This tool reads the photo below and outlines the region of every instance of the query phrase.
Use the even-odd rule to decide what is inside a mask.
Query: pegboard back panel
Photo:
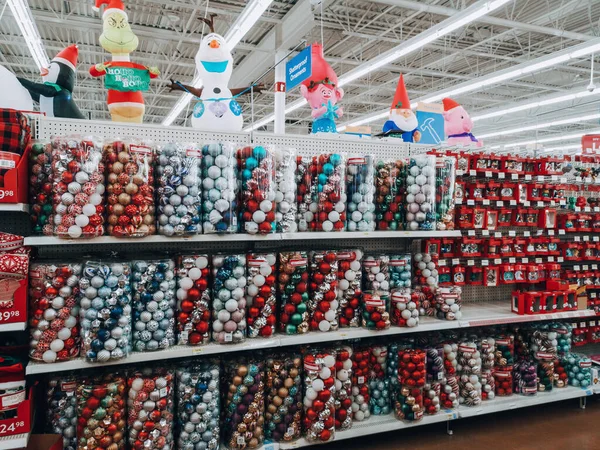
[[[193,128],[144,124],[133,124],[105,121],[92,121],[71,119],[38,117],[34,124],[34,134],[37,139],[49,139],[53,136],[62,136],[70,134],[91,135],[103,138],[134,137],[153,140],[157,144],[175,141],[182,142],[197,142],[202,143],[206,142],[221,141],[233,142],[242,145],[249,145],[251,136],[247,133],[231,133],[209,132],[200,131]]]
[[[253,137],[254,144],[269,146],[276,146],[292,148],[296,149],[297,153],[302,156],[311,156],[319,153],[328,152],[338,152],[350,154],[354,153],[361,154],[373,154],[379,157],[392,159],[397,158],[408,157],[410,145],[402,142],[396,142],[390,138],[385,140],[372,140],[337,134],[333,134],[325,136],[317,135],[278,135],[263,133],[255,133]]]
[[[512,291],[518,288],[514,285],[502,285],[493,287],[467,285],[462,287],[462,299],[463,303],[497,302],[501,301],[506,303],[508,309],[510,307],[512,295]]]

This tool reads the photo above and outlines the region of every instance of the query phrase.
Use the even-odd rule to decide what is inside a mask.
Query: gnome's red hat
[[[456,107],[461,106],[457,102],[450,98],[443,98],[442,101],[444,107],[444,111],[446,112]]]
[[[103,17],[111,13],[118,12],[123,15],[127,17],[125,10],[124,4],[123,4],[122,0],[95,0],[95,4],[93,8],[94,10],[99,11],[102,5],[106,5],[107,6],[103,13]]]
[[[57,54],[51,61],[59,62],[68,66],[74,71],[76,71],[76,68],[78,56],[78,49],[77,45],[72,45],[67,47]]]
[[[399,80],[397,86],[391,107],[391,109],[411,109],[410,102],[403,78],[403,74],[400,74]]]
[[[336,87],[338,83],[338,79],[336,74],[334,71],[324,58],[322,45],[318,43],[314,43],[311,50],[312,62],[312,75],[308,79],[303,81],[302,84],[307,87],[309,91],[313,91],[319,84],[327,84]]]

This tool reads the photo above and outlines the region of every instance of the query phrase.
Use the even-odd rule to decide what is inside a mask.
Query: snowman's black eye
[[[112,18],[112,17],[108,19],[108,22],[109,26],[113,27],[116,26],[116,22],[114,18]]]

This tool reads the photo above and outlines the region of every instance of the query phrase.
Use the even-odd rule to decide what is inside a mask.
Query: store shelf
[[[0,212],[29,212],[29,206],[28,204],[20,203],[12,204],[4,203],[0,203]]]
[[[234,234],[224,235],[213,234],[182,237],[169,237],[158,235],[154,235],[141,238],[120,238],[109,236],[103,236],[90,239],[63,239],[55,237],[41,236],[25,237],[24,245],[28,246],[101,245],[132,244],[146,244],[159,243],[163,244],[188,242],[239,242],[282,241],[317,240],[327,239],[336,240],[398,238],[403,239],[438,237],[461,237],[460,230],[450,230],[448,231],[391,231],[327,233],[323,232],[303,232],[283,234],[279,233],[263,235]]]
[[[26,433],[22,434],[0,437],[0,450],[19,449],[26,447],[29,441],[30,433]]]
[[[28,325],[24,322],[16,322],[18,323],[14,323],[0,324],[0,333],[4,332],[19,331],[24,331]]]
[[[421,318],[419,326],[414,328],[391,327],[387,330],[377,331],[372,331],[361,328],[348,328],[329,333],[311,332],[305,334],[278,336],[267,339],[247,339],[243,344],[223,345],[213,343],[203,346],[175,346],[168,349],[154,352],[134,352],[124,359],[101,364],[87,362],[81,358],[70,361],[49,364],[36,362],[29,362],[26,371],[26,375],[32,375],[55,372],[90,369],[102,366],[129,364],[183,358],[197,356],[203,356],[281,347],[309,345],[335,341],[377,337],[406,335],[419,332],[437,331],[468,327],[549,320],[556,320],[596,316],[592,310],[584,310],[542,315],[528,315],[520,316],[509,312],[509,301],[502,302],[474,303],[464,304],[462,308],[463,316],[460,321],[446,321],[428,317]]]
[[[484,402],[479,407],[460,407],[454,411],[444,411],[432,416],[425,416],[421,421],[413,422],[404,422],[396,419],[393,414],[382,416],[374,416],[363,422],[353,422],[351,429],[336,432],[334,441],[338,441],[403,429],[411,428],[487,414],[572,399],[593,395],[592,390],[573,387],[562,388],[546,393],[538,393],[533,396],[525,396],[515,395],[507,397],[498,397],[493,400]],[[286,450],[314,445],[303,438],[293,442],[276,444],[265,444],[262,450]]]

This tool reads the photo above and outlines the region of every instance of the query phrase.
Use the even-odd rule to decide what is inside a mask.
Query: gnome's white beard
[[[392,112],[390,114],[390,120],[393,121],[398,129],[404,131],[411,131],[415,130],[418,126],[418,121],[415,114],[411,111],[410,117],[406,118],[402,115]]]

